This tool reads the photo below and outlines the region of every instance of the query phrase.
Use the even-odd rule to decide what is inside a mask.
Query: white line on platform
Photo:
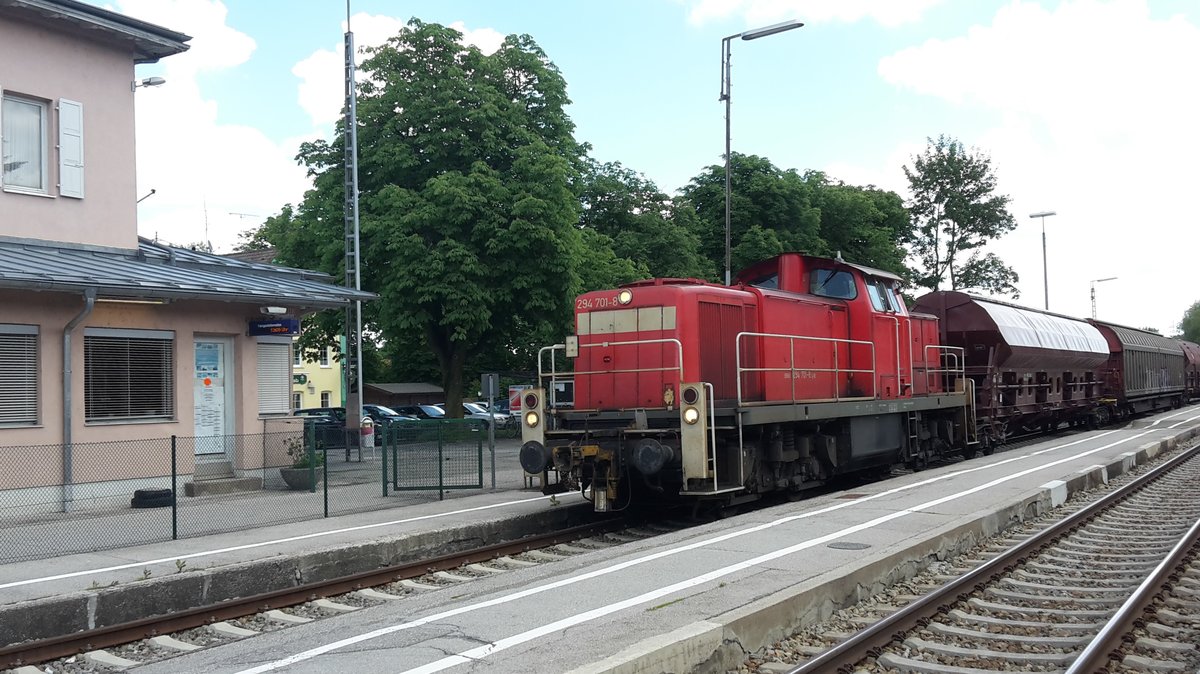
[[[1115,429],[1060,445],[981,466],[959,470],[913,484],[801,514],[794,515],[657,552],[544,585],[445,611],[412,621],[375,630],[304,651],[282,659],[241,671],[236,674],[261,674],[314,658],[335,650],[397,632],[444,620],[451,617],[511,602],[631,568],[645,563],[765,530],[802,519],[809,518],[917,488],[965,474],[993,468],[1118,433]],[[1151,429],[1132,436],[1045,464],[1041,464],[960,492],[942,497],[905,510],[889,514],[817,539],[812,539],[676,583],[670,586],[589,611],[409,670],[403,674],[429,674],[472,661],[511,647],[617,611],[649,602],[671,593],[711,581],[741,570],[881,524],[891,520],[970,495],[1041,470],[1097,453],[1150,434]]]
[[[291,542],[414,522],[452,516],[550,499],[551,495],[531,498],[402,519],[307,534],[236,546],[227,547],[130,563],[4,583],[0,584],[0,589],[15,587],[76,577],[142,567],[149,565],[191,559]]]

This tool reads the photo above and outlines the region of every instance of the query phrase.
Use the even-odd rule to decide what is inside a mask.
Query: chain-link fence
[[[171,437],[148,440],[0,448],[0,465],[8,469],[0,480],[0,564],[251,528],[397,506],[397,494],[408,499],[442,497],[448,489],[479,489],[483,487],[483,451],[488,433],[480,421],[418,421],[379,429],[376,442],[360,447],[358,434],[314,424],[264,423],[264,433],[205,437]]]

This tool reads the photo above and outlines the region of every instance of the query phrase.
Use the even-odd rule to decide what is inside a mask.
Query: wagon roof
[[[1178,355],[1184,351],[1180,341],[1168,338],[1156,333],[1098,320],[1092,318],[1091,323],[1111,331],[1116,337],[1122,347],[1126,349],[1132,347],[1136,350],[1149,351],[1174,355]]]
[[[1108,356],[1109,352],[1108,342],[1097,328],[1082,320],[959,292],[951,291],[932,293],[919,299],[917,303],[917,309],[928,309],[927,304],[937,303],[935,299],[940,295],[948,308],[969,304],[977,307],[982,313],[975,316],[991,325],[966,327],[967,330],[994,329],[998,331],[1009,346],[1046,349]]]

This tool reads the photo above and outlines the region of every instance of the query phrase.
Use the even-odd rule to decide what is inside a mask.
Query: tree
[[[493,55],[461,43],[462,34],[450,28],[415,20],[363,62],[358,105],[362,287],[380,294],[380,300],[364,304],[364,321],[394,359],[407,347],[434,354],[451,413],[458,413],[468,364],[477,355],[505,351],[505,335],[538,336],[556,331],[571,312],[571,291],[580,285],[573,255],[579,248],[579,202],[574,190],[584,148],[573,139],[565,82],[558,70],[529,36],[509,36]],[[302,144],[298,158],[315,182],[300,205],[268,220],[259,238],[280,248],[278,261],[343,274],[343,128],[336,139]]]
[[[1196,343],[1200,343],[1200,300],[1191,305],[1184,315],[1178,327],[1182,339]]]
[[[831,256],[840,251],[846,260],[906,274],[904,243],[911,238],[911,224],[901,198],[893,192],[844,184],[817,171],[780,170],[765,158],[733,153],[731,167],[730,218],[732,267],[734,272],[771,255],[791,251]],[[724,268],[725,186],[723,165],[708,167],[684,188],[674,217],[683,224],[687,206],[690,228],[702,242],[701,250],[717,270]]]
[[[675,204],[652,181],[618,163],[601,163],[589,159],[581,183],[582,227],[604,237],[610,242],[613,254],[643,269],[643,274],[635,278],[658,277],[708,277],[716,271],[700,251],[700,242],[693,232],[675,220]],[[596,289],[585,283],[584,290]]]
[[[936,140],[929,139],[925,153],[913,158],[913,167],[904,166],[912,194],[909,210],[917,226],[911,249],[919,265],[915,275],[916,284],[935,290],[948,278],[950,288],[979,288],[1001,294],[1020,295],[1016,289],[1017,274],[994,254],[980,251],[988,242],[1013,230],[1017,224],[1007,209],[1010,197],[996,194],[996,178],[987,155],[975,150],[967,151],[960,142],[943,135]]]
[[[772,231],[784,251],[814,251],[820,243],[820,212],[812,206],[810,190],[803,177],[793,170],[780,170],[764,157],[734,153],[731,157],[730,222],[731,247],[735,250],[753,226]],[[723,270],[725,265],[725,170],[723,165],[711,165],[681,190],[682,198],[696,214],[693,225],[704,254],[712,263],[714,268]],[[734,274],[740,269],[760,261],[756,258],[746,258],[731,251],[731,267]],[[758,249],[753,246],[742,251],[754,250],[757,254]]]

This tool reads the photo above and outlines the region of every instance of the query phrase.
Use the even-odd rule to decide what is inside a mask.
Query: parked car
[[[415,415],[405,414],[386,406],[373,404],[362,404],[363,410],[365,415],[370,417],[375,424],[405,421],[415,421],[419,418]]]
[[[443,410],[433,405],[420,404],[400,406],[394,409],[400,414],[413,417],[417,419],[441,419],[446,416]]]
[[[476,419],[483,422],[485,427],[490,424],[495,423],[497,429],[507,428],[511,420],[511,416],[500,413],[490,413],[482,406],[477,403],[469,402],[463,402],[463,419]],[[445,403],[440,403],[436,406],[445,411]]]
[[[487,415],[494,420],[498,429],[507,428],[513,421],[513,417],[509,413],[498,410],[493,411],[489,411],[485,404],[473,402],[463,402],[465,410],[471,410],[473,414],[478,414]]]
[[[315,426],[316,437],[319,448],[341,447],[346,444],[346,416],[345,409],[340,407],[317,407],[315,408],[305,408],[294,410],[293,416],[305,418],[306,427],[310,423]]]

